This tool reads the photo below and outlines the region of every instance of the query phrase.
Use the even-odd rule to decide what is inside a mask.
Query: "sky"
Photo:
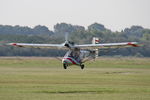
[[[107,28],[112,30],[113,31],[120,31],[128,27],[128,28],[132,26],[133,25],[139,25],[144,27],[145,28],[150,28],[150,0],[0,0],[0,24],[3,25],[17,25],[33,27],[37,25],[43,25],[47,26],[50,30],[53,30],[53,26],[59,23],[65,22],[66,23],[76,25],[80,25],[86,27],[96,22],[102,24]]]

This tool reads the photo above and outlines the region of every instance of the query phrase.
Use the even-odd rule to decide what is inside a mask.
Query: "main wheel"
[[[80,65],[81,69],[84,69],[84,64],[82,64]]]
[[[64,69],[67,69],[67,65],[65,64],[63,64]]]

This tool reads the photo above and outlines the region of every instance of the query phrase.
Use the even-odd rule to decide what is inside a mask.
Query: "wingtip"
[[[16,46],[17,46],[17,43],[7,43],[7,45]]]
[[[135,47],[139,47],[138,43],[136,42],[128,42],[127,46],[128,45]]]

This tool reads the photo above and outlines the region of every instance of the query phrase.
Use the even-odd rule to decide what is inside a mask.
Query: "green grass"
[[[86,62],[86,67],[83,71],[77,66],[72,66],[65,70],[62,67],[61,62],[51,58],[37,58],[33,57],[29,58],[19,58],[21,57],[13,58],[0,58],[0,100],[150,100],[150,58],[100,58],[93,62]]]

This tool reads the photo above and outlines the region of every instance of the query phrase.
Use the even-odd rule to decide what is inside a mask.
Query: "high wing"
[[[139,46],[137,42],[123,42],[121,43],[111,43],[97,44],[91,44],[79,45],[75,45],[75,47],[83,49],[94,49],[107,48],[115,48],[128,47],[138,47]]]
[[[33,48],[42,48],[57,49],[66,49],[70,47],[73,48],[89,49],[93,49],[108,48],[114,48],[129,47],[137,47],[139,46],[137,42],[124,42],[120,43],[111,43],[97,44],[91,44],[77,45],[67,46],[71,44],[67,44],[66,46],[66,43],[60,44],[39,44],[25,43],[8,43],[7,45],[18,47],[22,47]]]
[[[65,48],[64,44],[39,44],[25,43],[7,43],[7,45],[12,46],[19,47],[32,48],[44,48],[57,49],[65,49]]]

